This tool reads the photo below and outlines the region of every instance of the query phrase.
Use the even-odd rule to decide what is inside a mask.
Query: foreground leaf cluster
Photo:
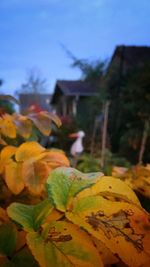
[[[30,261],[32,257],[32,266],[35,266],[34,257],[41,267],[68,267],[77,266],[94,267],[107,266],[111,264],[116,264],[116,266],[122,266],[119,264],[124,264],[131,267],[145,266],[150,266],[150,218],[148,213],[142,208],[138,199],[130,187],[121,180],[111,177],[104,176],[100,173],[84,174],[72,168],[64,167],[60,167],[51,172],[46,183],[48,198],[37,205],[27,205],[19,203],[13,203],[7,209],[7,213],[10,219],[17,223],[21,232],[25,233],[24,242],[20,240],[20,247],[23,246],[23,253],[31,251],[34,258],[30,255]],[[16,241],[14,236],[13,242],[9,242],[9,251],[3,251],[0,246],[1,255],[3,253],[3,262],[10,261],[7,254],[11,254],[14,248],[12,243]],[[12,228],[12,236],[15,235]],[[1,224],[3,227],[3,222],[1,218]],[[14,262],[14,255],[11,262]]]
[[[17,195],[21,193],[25,189],[27,189],[29,193],[33,195],[42,196],[42,193],[45,192],[45,183],[50,172],[54,169],[60,166],[69,166],[69,162],[63,151],[59,150],[50,149],[50,150],[46,149],[36,142],[32,141],[33,142],[26,142],[22,144],[18,147],[12,146],[6,146],[1,150],[0,157],[0,173],[4,182],[1,189],[2,192],[5,191],[6,185],[12,194]]]

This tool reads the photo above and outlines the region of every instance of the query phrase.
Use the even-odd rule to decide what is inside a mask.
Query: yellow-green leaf
[[[33,231],[33,230],[37,231],[43,223],[45,223],[46,218],[48,217],[51,212],[53,208],[47,199],[36,205],[27,205],[18,203],[14,203],[10,205],[7,209],[7,214],[8,212],[9,217],[18,223],[23,226],[24,230],[29,231]]]
[[[27,241],[28,245],[37,261],[39,262],[40,266],[45,267],[99,267],[103,266],[102,261],[98,252],[95,248],[90,238],[87,233],[82,230],[78,227],[68,222],[61,221],[59,222],[54,222],[46,226],[41,234],[37,233],[29,233],[27,236]]]
[[[60,167],[50,173],[49,177],[46,184],[49,198],[55,205],[57,209],[61,211],[65,211],[69,205],[72,198],[78,193],[85,188],[90,187],[93,183],[94,185],[95,181],[100,174],[98,173],[92,177],[92,175],[90,175],[90,179],[88,175],[89,174],[84,174],[72,168]]]

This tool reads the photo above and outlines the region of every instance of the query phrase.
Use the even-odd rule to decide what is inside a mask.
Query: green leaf
[[[7,209],[8,214],[11,218],[12,219],[23,226],[24,230],[29,231],[38,230],[40,227],[45,221],[48,216],[51,212],[53,208],[52,206],[47,199],[37,205],[26,205],[18,203],[14,203],[10,205]]]
[[[103,265],[100,256],[98,252],[95,248],[88,234],[75,225],[71,223],[64,221],[60,221],[58,222],[54,222],[44,228],[43,232],[41,233],[34,232],[27,234],[27,241],[28,245],[37,261],[39,262],[40,266],[45,267],[76,267],[74,266],[83,267],[102,267]]]
[[[85,188],[89,187],[94,184],[97,179],[103,174],[99,173],[96,173],[84,174],[72,168],[62,167],[56,169],[52,172],[50,174],[46,184],[47,189],[49,198],[51,202],[55,205],[57,209],[64,212],[69,205],[70,202],[72,198],[82,190]]]
[[[1,225],[0,226],[0,255],[4,255],[11,256],[14,251],[16,247],[17,236],[17,232],[16,229],[12,223],[6,223]]]

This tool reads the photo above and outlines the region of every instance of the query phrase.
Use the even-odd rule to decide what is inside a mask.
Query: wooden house
[[[89,82],[78,80],[71,81],[67,80],[57,80],[54,90],[54,93],[51,100],[51,104],[55,110],[58,115],[63,116],[69,115],[70,117],[71,115],[75,116],[80,112],[86,112],[87,104],[87,100],[92,96],[96,96],[98,93],[97,88],[94,88]]]

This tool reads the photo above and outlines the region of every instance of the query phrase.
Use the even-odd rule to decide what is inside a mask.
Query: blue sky
[[[110,58],[114,50],[116,45],[126,44],[127,45],[150,45],[150,0],[54,0],[0,0],[0,78],[3,78],[5,82],[2,88],[3,92],[13,94],[25,80],[28,71],[33,68],[38,68],[42,76],[47,79],[47,91],[52,93],[56,79],[76,79],[80,78],[80,72],[70,67],[71,62],[59,44],[62,43],[75,55],[79,58],[84,58],[92,60]]]

